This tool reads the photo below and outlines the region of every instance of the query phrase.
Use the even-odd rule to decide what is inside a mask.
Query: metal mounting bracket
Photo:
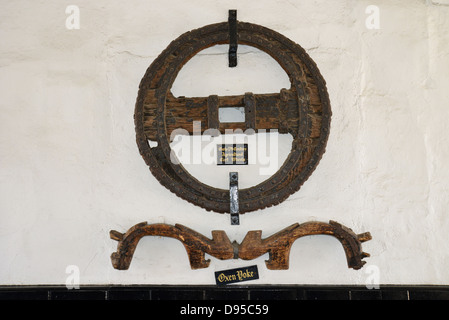
[[[230,207],[231,221],[231,225],[239,225],[239,217],[238,186],[238,173],[236,172],[231,172],[229,173],[230,183],[230,187],[229,191],[230,193]]]
[[[229,63],[229,67],[236,67],[237,65],[237,50],[238,44],[237,23],[237,11],[235,10],[229,10],[228,22],[229,26],[229,52],[228,57]]]

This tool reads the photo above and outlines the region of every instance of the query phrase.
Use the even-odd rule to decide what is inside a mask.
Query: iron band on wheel
[[[314,62],[300,46],[277,32],[258,25],[237,21],[239,44],[253,46],[267,53],[277,61],[289,76],[292,88],[283,89],[279,94],[244,94],[240,97],[220,97],[227,101],[242,100],[255,111],[251,122],[235,124],[235,129],[276,129],[281,133],[290,133],[293,137],[292,149],[286,160],[278,171],[266,180],[255,186],[239,190],[239,213],[249,212],[279,204],[300,188],[313,172],[325,151],[330,126],[331,110],[325,82]],[[208,110],[208,97],[190,98],[174,98],[170,91],[172,85],[178,73],[188,60],[200,51],[214,45],[229,43],[228,21],[210,25],[185,33],[171,43],[148,68],[140,84],[135,110],[136,139],[141,154],[152,173],[160,183],[180,197],[206,210],[222,213],[229,213],[229,190],[218,189],[202,183],[189,174],[181,164],[173,164],[170,159],[170,134],[172,130],[188,123],[187,119],[180,117],[181,113],[174,115],[183,103],[182,110],[187,111],[186,101],[197,103],[196,108],[203,108],[200,119],[203,131],[208,129],[208,125],[215,122],[207,120]],[[215,123],[219,131],[224,133],[225,124]],[[157,140],[157,147],[150,147],[148,140]]]

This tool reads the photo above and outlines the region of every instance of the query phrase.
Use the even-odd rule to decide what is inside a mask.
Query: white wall
[[[256,264],[261,277],[250,284],[366,284],[376,276],[381,284],[449,284],[448,210],[449,150],[448,142],[449,104],[449,7],[428,5],[426,0],[246,1],[165,0],[151,1],[7,1],[0,2],[0,216],[0,284],[64,284],[68,276],[65,269],[72,264],[79,268],[81,284],[214,284],[214,271]],[[227,20],[227,9],[238,9],[238,20],[264,25],[281,33],[303,46],[317,64],[327,82],[333,113],[331,131],[326,152],[317,169],[300,190],[283,203],[275,207],[243,215],[239,226],[230,226],[228,215],[207,212],[180,199],[160,185],[151,174],[139,154],[135,140],[133,114],[138,85],[147,67],[172,40],[188,30]],[[148,237],[140,241],[129,271],[119,271],[112,268],[109,255],[116,250],[117,243],[109,238],[109,230],[125,231],[137,222],[183,224],[209,237],[212,230],[225,230],[231,240],[241,241],[248,231],[260,229],[266,237],[292,224],[313,220],[326,221],[333,219],[358,232],[371,232],[373,239],[363,244],[364,250],[372,255],[360,271],[348,269],[341,244],[333,238],[324,236],[305,237],[296,241],[291,250],[289,271],[271,271],[264,266],[265,255],[252,261],[211,259],[210,268],[191,271],[183,245],[175,239]],[[80,29],[68,30],[66,24],[68,4],[80,8]],[[379,7],[380,29],[367,29],[366,20],[371,14],[364,11],[370,4]],[[242,57],[236,70],[272,68]],[[187,80],[181,87],[190,92],[200,89],[209,94],[215,88],[201,87]],[[197,70],[210,76],[217,62],[212,59]],[[229,81],[225,90],[244,93],[241,82]],[[265,92],[267,82],[249,82],[252,92]],[[216,56],[226,65],[226,54]]]

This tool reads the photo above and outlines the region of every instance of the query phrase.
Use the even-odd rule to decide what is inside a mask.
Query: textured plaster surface
[[[0,6],[0,230],[0,284],[64,284],[78,269],[80,284],[215,284],[214,271],[257,264],[261,278],[253,284],[449,284],[448,210],[449,114],[449,7],[442,1],[408,0],[375,2],[379,12],[379,29],[368,29],[366,21],[371,15],[365,11],[373,2],[344,0],[328,1],[204,1],[91,1],[1,1]],[[281,33],[302,46],[316,63],[327,83],[333,114],[330,135],[325,155],[316,170],[302,188],[281,205],[241,216],[239,226],[230,226],[229,215],[207,212],[182,200],[162,187],[151,174],[139,154],[135,140],[133,113],[139,83],[147,67],[171,41],[186,31],[216,22],[226,21],[228,9],[237,9],[239,20],[263,25]],[[341,244],[331,237],[317,236],[298,239],[292,247],[289,271],[270,271],[265,266],[266,255],[252,261],[211,259],[210,268],[191,271],[183,245],[174,239],[154,237],[141,239],[128,272],[112,269],[110,254],[116,250],[116,242],[108,238],[110,229],[123,232],[138,222],[182,224],[209,237],[212,230],[225,230],[231,240],[241,241],[249,230],[262,230],[264,238],[295,222],[336,220],[359,233],[369,231],[374,239],[362,245],[370,255],[364,268],[357,271],[348,269]],[[212,48],[191,60],[180,73],[173,90],[182,95],[239,94],[246,92],[277,92],[288,81],[275,63],[258,50],[240,47],[238,68],[227,69],[226,50]],[[66,6],[77,5],[80,13],[80,29],[66,29]],[[194,171],[217,184],[226,184],[226,178],[219,177],[214,167]]]

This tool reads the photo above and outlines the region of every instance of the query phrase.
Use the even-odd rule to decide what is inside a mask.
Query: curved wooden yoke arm
[[[367,233],[357,235],[350,229],[334,221],[328,223],[318,222],[309,222],[301,224],[294,224],[265,239],[261,238],[262,231],[249,231],[239,248],[239,258],[246,260],[250,260],[269,252],[269,260],[266,261],[267,268],[274,270],[288,269],[289,263],[290,250],[295,240],[303,236],[318,235],[329,235],[338,239],[343,246],[349,268],[360,269],[366,262],[361,260],[370,255],[362,251],[361,243],[371,239],[371,235]]]
[[[209,266],[210,260],[205,260],[205,252],[219,259],[230,259],[234,257],[234,249],[229,239],[224,231],[212,231],[212,240],[184,226],[177,224],[175,226],[164,224],[154,224],[148,225],[145,221],[132,227],[124,234],[114,230],[109,231],[111,239],[118,241],[117,251],[111,255],[111,260],[115,269],[124,270],[128,269],[139,241],[143,236],[160,236],[174,238],[182,242],[187,252],[191,267],[193,269],[205,268]]]
[[[207,268],[211,260],[205,260],[205,253],[222,260],[239,258],[245,260],[251,260],[269,252],[269,259],[266,263],[268,269],[275,270],[289,269],[289,258],[291,246],[296,239],[308,235],[324,234],[337,238],[343,246],[349,268],[360,269],[366,262],[361,260],[370,255],[362,251],[361,243],[371,239],[370,233],[355,234],[352,230],[334,221],[328,223],[318,222],[309,222],[301,224],[294,224],[267,238],[262,239],[260,230],[248,232],[242,243],[231,242],[224,231],[212,231],[212,240],[182,225],[153,224],[149,225],[145,222],[133,226],[124,234],[114,230],[109,231],[111,239],[118,241],[117,251],[111,254],[111,260],[114,268],[120,270],[128,270],[139,240],[145,236],[161,236],[174,238],[182,242],[186,250],[192,269]]]

